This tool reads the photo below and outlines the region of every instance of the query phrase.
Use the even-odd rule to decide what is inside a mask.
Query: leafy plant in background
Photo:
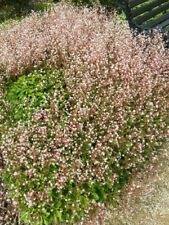
[[[22,0],[24,1],[20,0],[15,1],[13,0],[0,0],[0,15],[1,20],[4,20],[9,18],[10,16],[10,18],[23,15],[24,13],[24,12],[28,11],[30,5],[32,1],[30,0]]]
[[[119,11],[120,9],[121,12],[121,9],[119,7],[118,1],[116,0],[66,0],[66,2],[70,2],[76,5],[81,6],[81,5],[86,6],[100,6],[105,7],[105,8],[110,10],[117,9]],[[54,2],[58,2],[58,0],[54,0]]]
[[[53,2],[49,0],[43,1],[23,0],[0,0],[0,20],[1,24],[3,22],[9,21],[12,19],[18,20],[27,15],[33,11],[45,11],[46,9],[50,9],[50,3],[52,3]]]

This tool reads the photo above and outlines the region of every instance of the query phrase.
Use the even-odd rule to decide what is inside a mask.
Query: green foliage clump
[[[23,0],[0,0],[0,23],[5,23],[9,22],[9,24],[12,19],[15,20],[19,20],[23,17],[24,17],[33,11],[45,11],[46,9],[50,9],[50,3],[52,3],[53,2],[49,0],[43,1]]]
[[[43,69],[39,70],[35,70],[31,73],[27,75],[24,75],[20,76],[18,80],[9,85],[6,89],[5,99],[7,100],[9,104],[8,113],[13,121],[16,122],[22,120],[22,121],[26,121],[31,118],[31,117],[33,113],[38,108],[44,109],[45,108],[49,105],[49,98],[54,92],[57,89],[61,90],[63,83],[62,78],[62,74],[54,70],[46,70]]]
[[[12,0],[0,0],[0,22],[4,21],[4,20],[17,17],[23,15],[27,12],[30,11],[30,7],[32,2],[31,0],[16,0],[18,1]]]

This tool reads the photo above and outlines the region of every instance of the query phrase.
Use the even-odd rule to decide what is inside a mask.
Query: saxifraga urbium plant
[[[1,139],[1,145],[5,166],[3,174],[3,179],[7,186],[9,194],[18,208],[20,220],[32,225],[55,224],[68,223],[72,224],[93,213],[97,209],[108,203],[113,204],[117,201],[122,187],[132,176],[133,172],[141,168],[152,157],[156,157],[156,153],[166,137],[168,128],[166,123],[168,114],[169,82],[168,78],[164,76],[168,71],[168,54],[165,50],[158,35],[152,39],[142,36],[134,38],[126,25],[110,20],[103,14],[99,14],[94,10],[84,9],[78,10],[71,7],[58,5],[53,12],[46,13],[41,17],[34,15],[22,21],[17,25],[9,29],[7,33],[1,32],[0,41],[3,51],[0,50],[0,59],[4,78],[16,77],[24,72],[29,74],[19,78],[4,92],[4,101],[8,102],[12,124]],[[45,69],[28,72],[35,67],[39,67],[45,64]],[[18,104],[18,110],[13,112],[16,105],[16,99]],[[17,112],[22,109],[22,113]]]

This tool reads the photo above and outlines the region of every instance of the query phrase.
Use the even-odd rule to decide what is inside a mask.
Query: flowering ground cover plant
[[[98,14],[96,10],[90,10],[86,8],[79,10],[70,6],[58,5],[53,11],[47,12],[42,15],[35,14],[25,19],[7,30],[1,31],[0,40],[0,65],[4,82],[8,81],[8,85],[2,88],[2,107],[1,126],[5,124],[4,117],[11,121],[5,128],[5,132],[1,136],[1,150],[4,162],[3,179],[10,195],[18,209],[20,218],[26,224],[56,224],[67,223],[72,224],[88,215],[92,215],[97,208],[107,204],[115,204],[120,194],[121,187],[131,178],[133,173],[149,162],[150,157],[156,157],[160,146],[165,140],[168,132],[169,82],[167,75],[169,71],[169,53],[163,48],[163,44],[158,34],[151,39],[142,35],[134,38],[131,32],[126,25],[119,22],[114,18],[109,18],[103,13]]]

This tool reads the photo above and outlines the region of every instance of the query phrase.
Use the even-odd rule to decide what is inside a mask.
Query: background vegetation
[[[18,19],[28,14],[32,11],[43,11],[47,9],[49,9],[52,4],[53,3],[57,3],[61,1],[59,0],[36,0],[38,1],[32,0],[0,0],[0,22],[2,22],[8,19]],[[117,1],[105,0],[81,0],[83,1],[75,0],[64,0],[64,2],[65,2],[80,6],[88,6],[90,7],[95,5],[105,7],[108,11],[115,9],[119,11],[120,12],[121,11],[119,6],[117,3]]]

